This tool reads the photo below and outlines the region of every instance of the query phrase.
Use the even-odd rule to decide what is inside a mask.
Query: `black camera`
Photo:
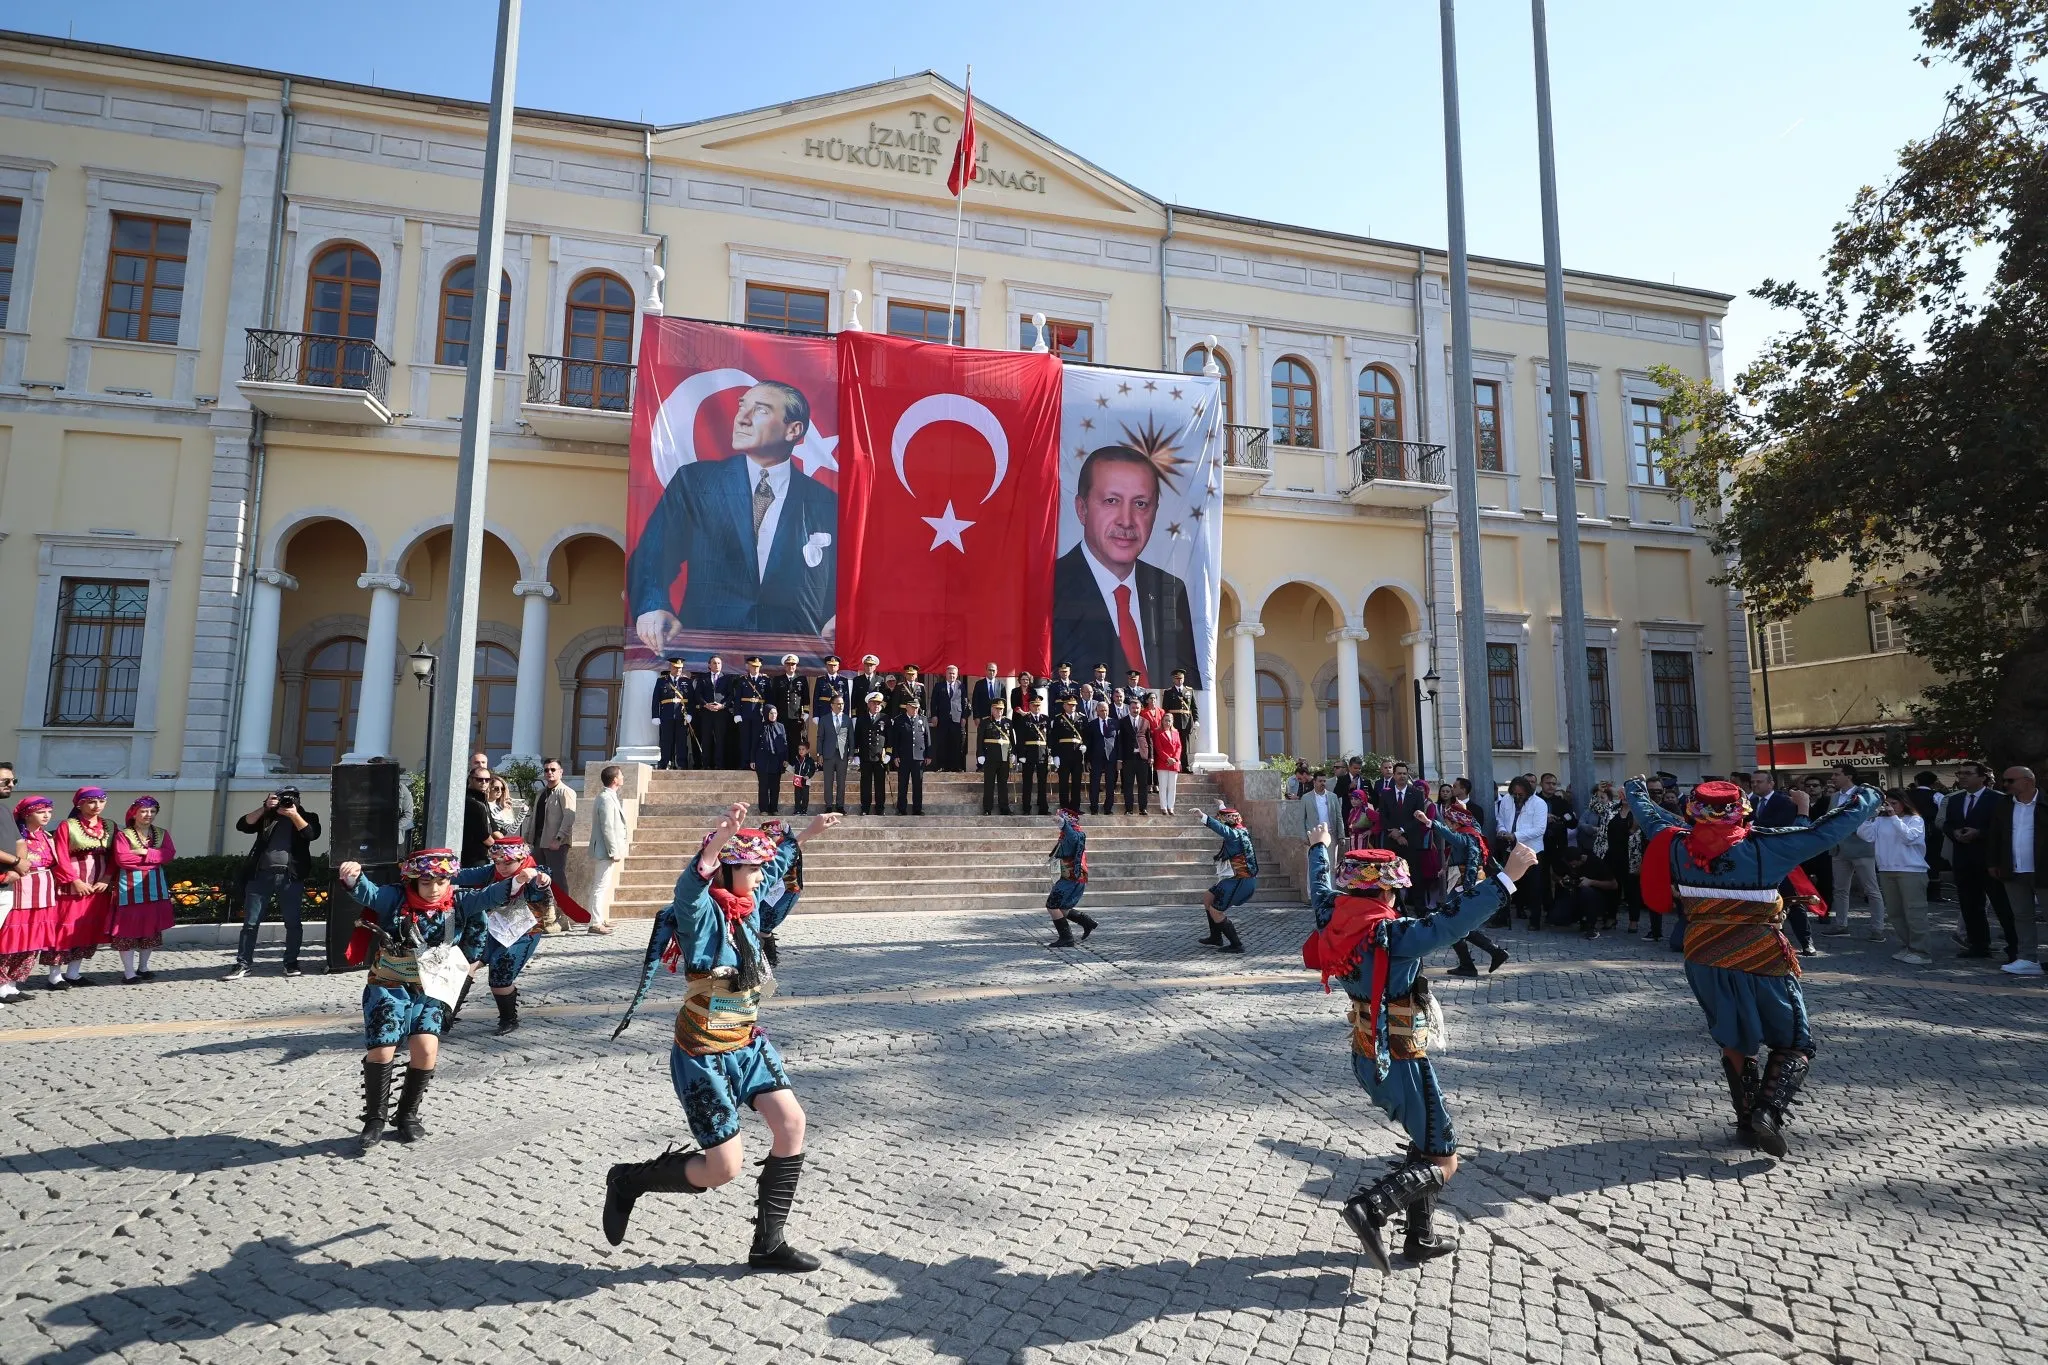
[[[277,810],[282,811],[297,808],[298,802],[295,794],[288,792],[274,793]]]

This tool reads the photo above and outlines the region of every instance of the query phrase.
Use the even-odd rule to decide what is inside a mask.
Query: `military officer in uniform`
[[[1072,678],[1072,664],[1063,660],[1056,668],[1056,677],[1045,684],[1048,716],[1055,719],[1062,714],[1064,701],[1069,697],[1078,698],[1080,684]]]
[[[913,695],[904,700],[902,713],[895,722],[892,733],[891,762],[898,773],[896,787],[896,814],[922,816],[923,776],[933,754],[934,739],[929,723],[922,714],[921,700]]]
[[[862,671],[853,679],[851,689],[853,701],[864,710],[866,696],[871,693],[882,693],[886,707],[889,696],[889,685],[879,670],[879,657],[869,653],[862,658]]]
[[[759,742],[762,722],[762,709],[767,702],[767,679],[762,671],[762,659],[758,656],[746,656],[746,674],[733,680],[728,693],[728,701],[739,736],[743,765],[752,758],[755,748]]]
[[[901,680],[891,689],[888,709],[892,717],[900,718],[913,700],[923,711],[927,697],[927,685],[921,680],[919,668],[913,664],[904,666]]]
[[[799,672],[799,657],[792,652],[782,657],[783,673],[767,680],[765,688],[765,700],[775,707],[787,734],[790,750],[793,756],[797,741],[808,738],[805,724],[810,702],[810,684]]]
[[[1033,813],[1033,787],[1036,786],[1036,814],[1050,815],[1047,786],[1049,767],[1047,728],[1051,717],[1040,711],[1021,713],[1012,719],[1012,727],[1014,747],[1020,770],[1020,799],[1017,813],[1028,816]]]
[[[685,672],[683,659],[671,658],[666,672],[656,676],[653,697],[653,717],[658,725],[661,770],[689,768],[689,730],[691,722],[689,707],[691,680]]]
[[[991,703],[990,715],[979,723],[977,731],[977,764],[983,775],[983,814],[1011,815],[1008,778],[1010,770],[1013,736],[1004,703],[998,700]]]
[[[828,713],[830,709],[830,698],[836,691],[844,704],[844,713],[850,721],[858,713],[853,704],[852,678],[841,672],[841,662],[837,654],[828,654],[823,661],[826,672],[813,682],[809,711],[814,721]]]
[[[1194,753],[1192,734],[1199,717],[1198,701],[1195,691],[1187,686],[1185,669],[1174,669],[1171,674],[1172,684],[1162,695],[1162,708],[1181,739],[1184,764],[1191,760]]]
[[[889,722],[883,714],[884,697],[877,689],[865,694],[866,712],[854,721],[852,742],[854,758],[860,769],[861,813],[880,815],[886,812],[889,747]]]
[[[1070,695],[1063,700],[1059,713],[1052,717],[1048,729],[1051,755],[1058,765],[1059,808],[1079,812],[1087,750],[1087,735],[1078,711],[1078,697]]]

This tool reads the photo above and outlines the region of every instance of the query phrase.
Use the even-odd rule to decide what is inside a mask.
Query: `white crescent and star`
[[[962,533],[977,523],[957,518],[953,503],[949,500],[940,518],[925,517],[920,518],[933,528],[934,537],[929,549],[935,552],[941,545],[948,544],[964,553],[965,548],[961,538]]]
[[[905,491],[916,496],[906,473],[905,459],[910,441],[926,426],[947,421],[960,423],[980,434],[988,444],[994,460],[994,475],[990,488],[981,500],[984,504],[994,496],[1008,476],[1009,444],[1000,422],[987,406],[958,394],[931,394],[912,403],[901,415],[892,434],[891,455],[893,468]],[[932,552],[947,544],[965,553],[962,534],[977,523],[959,518],[950,499],[940,517],[921,517],[933,530]]]

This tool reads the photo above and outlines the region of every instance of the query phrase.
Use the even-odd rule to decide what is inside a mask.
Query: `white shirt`
[[[1882,872],[1911,873],[1925,873],[1927,869],[1925,854],[1925,831],[1923,818],[1915,814],[1902,817],[1875,817],[1858,828],[1860,838],[1874,845],[1878,870]]]
[[[750,519],[754,492],[765,472],[774,499],[762,519],[756,539],[757,581],[765,581],[766,568],[782,510],[786,502],[790,483],[792,460],[783,460],[764,469],[749,458],[747,497]]]
[[[2012,865],[2010,871],[2016,874],[2036,872],[2035,855],[2035,817],[2036,799],[2023,802],[2014,799],[2012,803]]]
[[[1126,660],[1126,667],[1134,667],[1144,671],[1146,664],[1143,655],[1145,647],[1141,613],[1135,581],[1135,565],[1128,578],[1120,579],[1096,558],[1084,540],[1081,545],[1083,555],[1102,594],[1112,628],[1121,634],[1116,594],[1118,588],[1127,588],[1129,592],[1129,612],[1137,634],[1141,657],[1135,660]]]

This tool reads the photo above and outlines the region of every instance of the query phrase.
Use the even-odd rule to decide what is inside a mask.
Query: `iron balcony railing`
[[[372,340],[261,329],[249,329],[244,379],[253,382],[292,384],[365,392],[387,403],[391,361]]]
[[[530,355],[526,401],[531,404],[575,408],[602,412],[631,413],[635,365],[558,356]]]
[[[1349,452],[1355,487],[1379,480],[1439,485],[1446,485],[1444,469],[1444,446],[1379,438],[1367,438]]]
[[[1262,426],[1226,425],[1224,429],[1225,441],[1225,465],[1229,467],[1269,471],[1271,467],[1268,445],[1270,429]]]

